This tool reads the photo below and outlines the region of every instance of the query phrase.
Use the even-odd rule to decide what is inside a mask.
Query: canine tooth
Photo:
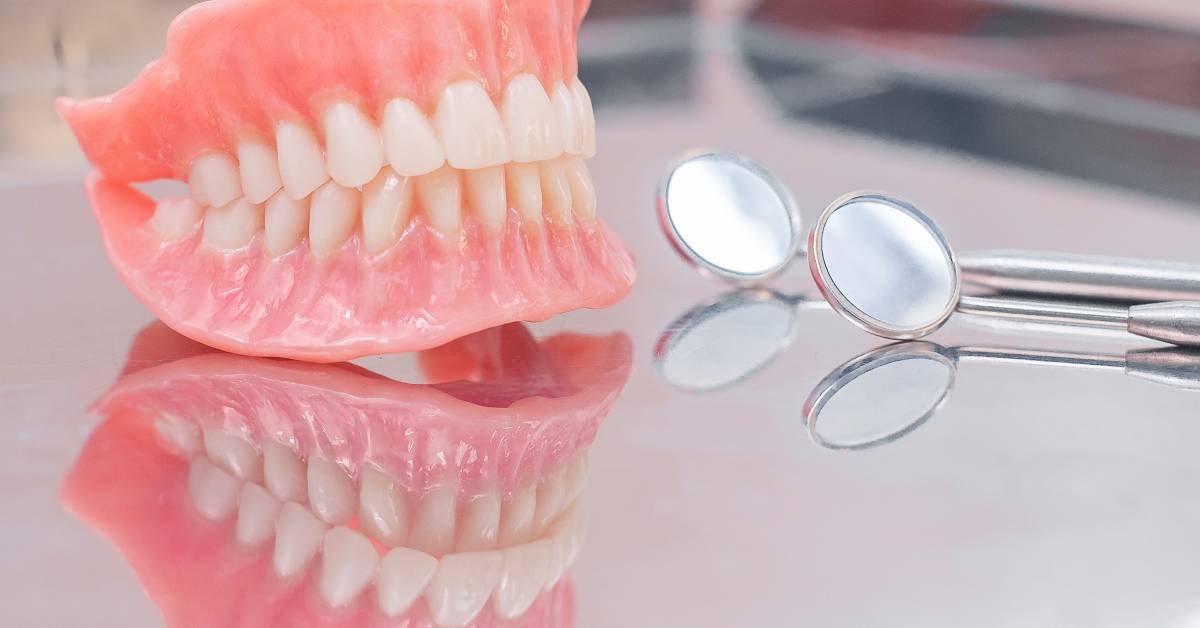
[[[466,171],[465,175],[467,195],[470,203],[478,215],[480,220],[484,227],[493,232],[499,231],[503,226],[507,210],[507,196],[505,186],[504,168],[500,166],[486,168]]]
[[[580,453],[571,463],[568,467],[566,473],[566,494],[564,500],[564,504],[572,504],[581,494],[586,483],[589,469],[588,457],[586,451]]]
[[[245,246],[263,226],[263,206],[250,204],[243,197],[223,206],[208,209],[204,218],[203,238],[206,243],[215,248],[222,249],[236,249]]]
[[[199,428],[191,423],[171,415],[164,415],[154,419],[154,427],[159,436],[185,456],[193,456],[198,452],[201,446],[201,434]]]
[[[437,559],[423,552],[407,548],[394,548],[385,555],[381,562],[376,588],[378,606],[385,615],[394,616],[404,613],[425,589],[437,571],[439,564]]]
[[[435,123],[449,164],[455,168],[467,170],[502,164],[510,160],[506,131],[500,116],[487,93],[479,83],[468,80],[448,85],[440,96],[435,115]]]
[[[582,153],[584,148],[577,108],[575,104],[575,99],[570,90],[563,82],[557,82],[554,86],[551,97],[551,104],[555,114],[564,152],[573,155],[578,155]]]
[[[520,545],[504,550],[502,573],[494,598],[496,612],[504,619],[513,619],[525,613],[533,603],[544,587],[549,576],[553,557],[553,543],[546,538],[535,542]]]
[[[510,546],[527,541],[531,536],[533,520],[536,507],[536,486],[529,486],[514,494],[513,498],[503,507],[499,534],[499,546]]]
[[[565,494],[565,469],[559,469],[547,476],[538,490],[534,520],[534,527],[535,533],[544,530],[562,510]]]
[[[523,220],[540,223],[542,219],[542,192],[538,164],[527,164],[511,163],[506,165],[506,184],[508,196],[513,202]]]
[[[416,179],[416,193],[432,227],[444,236],[451,237],[459,233],[461,226],[462,184],[457,170],[447,166]]]
[[[216,207],[223,206],[242,196],[242,191],[239,179],[238,166],[230,156],[224,153],[210,152],[199,157],[192,163],[188,179],[192,197],[197,203],[203,206]]]
[[[318,255],[325,255],[338,249],[354,231],[358,220],[359,192],[355,189],[344,187],[335,182],[329,182],[317,190],[313,195],[310,209],[309,232],[309,241],[312,251]]]
[[[362,194],[363,213],[362,217],[365,249],[372,254],[378,254],[390,248],[399,238],[407,224],[411,211],[414,186],[412,178],[399,175],[386,166],[378,176],[364,187]]]
[[[211,520],[219,521],[233,513],[236,508],[240,484],[237,478],[200,457],[193,460],[189,466],[188,485],[194,506],[202,515]]]
[[[481,551],[495,548],[498,535],[501,509],[501,499],[499,494],[495,492],[488,492],[472,498],[467,505],[461,521],[459,541],[457,547],[458,551]]]
[[[273,569],[280,578],[289,578],[300,574],[316,554],[321,544],[326,528],[325,524],[315,517],[307,508],[293,502],[287,502],[282,506],[276,526],[276,539],[273,556]]]
[[[289,501],[303,503],[307,501],[306,472],[303,464],[293,450],[289,447],[273,440],[268,439],[263,446],[264,473],[266,486],[276,498],[282,501]]]
[[[507,130],[511,159],[518,162],[533,162],[554,158],[562,154],[562,135],[558,127],[558,117],[540,81],[530,74],[522,74],[513,78],[506,87],[501,110]]]
[[[159,202],[151,219],[151,223],[157,232],[166,241],[179,239],[192,233],[203,217],[203,209],[199,204],[190,199],[182,199],[168,198]]]
[[[371,121],[354,104],[340,101],[330,106],[324,113],[325,142],[329,173],[333,180],[345,187],[359,187],[372,180],[384,164],[383,149],[379,132]]]
[[[276,519],[282,506],[265,488],[251,482],[244,484],[240,495],[235,536],[238,543],[244,546],[254,546],[270,540],[275,530]]]
[[[561,160],[568,182],[575,214],[584,219],[590,220],[595,217],[597,201],[595,189],[586,165],[581,158],[569,157]]]
[[[343,525],[353,518],[356,508],[353,484],[341,466],[334,462],[323,458],[313,456],[308,460],[308,496],[312,509],[321,519],[333,525]]]
[[[455,537],[457,501],[457,487],[453,485],[443,485],[435,488],[425,493],[421,500],[406,545],[436,556],[443,555],[452,549]]]
[[[203,430],[203,440],[206,453],[211,461],[244,481],[256,480],[260,477],[261,465],[258,453],[251,443],[242,437],[222,430],[210,428]]]
[[[542,197],[544,211],[553,219],[564,222],[570,220],[572,200],[570,186],[565,172],[558,160],[539,162],[539,172],[541,179]]]
[[[320,591],[325,601],[335,608],[339,608],[348,605],[361,593],[374,577],[379,564],[379,555],[371,541],[360,532],[346,527],[336,527],[325,534],[322,549],[323,554],[319,585]]]
[[[248,140],[239,143],[237,150],[241,182],[245,197],[252,203],[261,204],[281,189],[282,185],[276,151],[273,147],[257,141]]]
[[[367,467],[362,470],[359,515],[361,526],[367,533],[389,547],[401,545],[404,541],[408,521],[407,504],[396,483],[390,476],[373,468]]]
[[[265,229],[264,244],[268,253],[274,256],[280,255],[293,249],[300,243],[308,229],[310,199],[295,200],[285,192],[279,192],[270,198],[265,207]]]
[[[438,625],[454,627],[466,626],[482,609],[498,584],[503,566],[503,557],[499,551],[454,554],[445,556],[441,559],[437,572],[428,586],[425,595],[432,616]]]
[[[302,125],[285,121],[278,124],[276,131],[276,140],[279,170],[284,188],[293,199],[303,199],[327,181],[329,177],[321,147],[312,132]]]
[[[394,171],[405,176],[416,176],[429,173],[441,167],[446,160],[444,151],[436,133],[423,111],[407,99],[398,98],[389,102],[385,107],[381,128],[387,159]]]
[[[594,157],[597,151],[596,144],[596,133],[594,111],[589,93],[577,77],[572,80],[570,87],[575,105],[582,151],[580,155],[585,158]]]

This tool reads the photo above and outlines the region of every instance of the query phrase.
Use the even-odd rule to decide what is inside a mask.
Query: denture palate
[[[445,626],[467,626],[489,603],[502,619],[516,619],[532,606],[540,593],[554,587],[579,550],[581,528],[576,504],[587,475],[586,453],[581,452],[505,497],[500,490],[483,490],[471,495],[460,491],[452,473],[425,490],[411,491],[381,468],[365,462],[353,478],[339,462],[322,455],[302,455],[291,445],[268,439],[259,451],[242,435],[211,428],[202,430],[177,418],[163,417],[154,422],[159,437],[180,455],[190,459],[188,489],[198,514],[214,522],[235,518],[234,541],[250,550],[270,545],[273,574],[285,581],[298,581],[311,569],[316,569],[315,585],[323,601],[335,608],[347,606],[368,593],[382,614],[398,617],[423,598],[436,622]]]
[[[339,101],[326,106],[316,119],[322,128],[316,131],[296,118],[277,121],[273,138],[245,137],[230,153],[209,150],[194,159],[189,170],[190,200],[169,199],[161,202],[151,223],[167,242],[187,236],[202,221],[204,241],[211,249],[226,250],[243,248],[261,231],[267,256],[288,254],[306,239],[312,253],[320,257],[334,253],[357,232],[367,253],[381,255],[400,239],[412,218],[420,214],[439,235],[454,239],[462,230],[467,211],[490,233],[504,229],[510,204],[523,221],[536,226],[548,219],[558,224],[595,218],[595,191],[583,160],[595,154],[595,126],[590,97],[578,79],[556,82],[548,89],[531,73],[513,76],[495,102],[480,83],[468,79],[447,85],[429,112],[404,97],[385,103],[376,122],[359,102]]]

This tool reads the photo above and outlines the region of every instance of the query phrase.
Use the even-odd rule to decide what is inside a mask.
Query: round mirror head
[[[961,280],[955,256],[944,235],[934,222],[911,204],[880,194],[862,193],[841,198],[825,210],[810,237],[809,248],[810,270],[821,292],[836,310],[867,331],[886,338],[901,339],[919,338],[939,328],[954,310],[960,300]]]
[[[777,295],[766,291],[737,291],[713,303],[694,308],[676,320],[661,335],[655,347],[654,360],[656,367],[666,380],[678,388],[696,392],[717,390],[746,379],[764,367],[790,343],[794,333],[796,307]]]
[[[804,406],[804,419],[810,437],[821,446],[833,449],[867,449],[897,440],[920,426],[942,406],[955,380],[955,362],[941,346],[923,342],[907,342],[873,350],[839,367],[817,385]]]
[[[674,164],[665,175],[659,190],[658,209],[661,226],[673,245],[686,261],[719,277],[745,285],[760,283],[776,275],[788,265],[803,244],[802,226],[799,212],[789,192],[774,176],[753,161],[733,153],[713,152],[690,156]]]

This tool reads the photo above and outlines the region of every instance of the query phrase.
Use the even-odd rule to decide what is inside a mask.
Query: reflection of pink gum
[[[574,614],[570,585],[559,580],[579,550],[580,530],[576,500],[586,471],[583,451],[629,375],[630,350],[627,338],[561,335],[538,343],[519,324],[474,335],[420,358],[430,377],[473,375],[482,381],[431,385],[402,384],[344,366],[316,366],[216,354],[196,356],[126,375],[96,406],[109,417],[92,437],[63,488],[64,503],[119,546],[172,625],[391,625],[403,619],[410,625],[570,625]]]

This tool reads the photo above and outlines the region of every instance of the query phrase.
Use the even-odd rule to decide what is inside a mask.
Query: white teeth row
[[[168,199],[159,203],[151,223],[167,241],[187,236],[202,222],[205,243],[216,249],[235,249],[247,245],[259,231],[264,231],[264,245],[269,255],[279,255],[294,249],[307,236],[311,251],[323,256],[338,250],[354,233],[361,233],[365,249],[372,255],[384,252],[398,241],[419,206],[432,228],[449,239],[461,233],[464,211],[473,211],[482,226],[490,233],[498,233],[504,226],[509,206],[515,207],[523,220],[539,224],[545,219],[561,223],[595,218],[597,196],[586,165],[580,157],[569,156],[535,163],[519,163],[462,171],[447,166],[417,177],[404,176],[386,167],[360,189],[345,187],[333,180],[320,185],[309,197],[297,200],[280,190],[260,205],[249,202],[248,197],[237,197],[224,205],[204,207],[192,200]],[[204,197],[206,201],[220,197],[208,190]]]
[[[329,106],[320,117],[324,132],[323,145],[317,133],[296,122],[284,121],[277,124],[274,147],[260,140],[244,140],[237,145],[236,157],[218,152],[206,153],[192,162],[189,177],[193,201],[204,207],[223,207],[242,197],[250,204],[261,205],[282,190],[295,201],[306,198],[331,180],[344,188],[359,188],[374,180],[386,164],[400,176],[411,177],[429,174],[447,165],[458,170],[474,170],[504,165],[509,162],[528,163],[550,160],[565,154],[589,158],[595,155],[595,123],[590,97],[577,78],[567,83],[557,82],[548,94],[539,80],[530,74],[521,74],[509,81],[498,109],[482,86],[472,80],[447,85],[430,116],[412,102],[398,97],[385,105],[378,126],[354,103],[340,101]]]

